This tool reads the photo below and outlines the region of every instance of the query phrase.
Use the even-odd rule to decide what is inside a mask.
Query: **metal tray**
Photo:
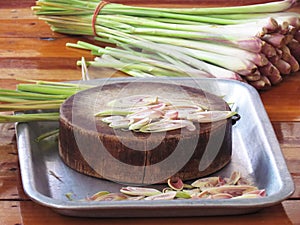
[[[69,168],[63,163],[58,154],[57,143],[45,142],[38,143],[34,140],[38,135],[58,127],[58,122],[42,122],[20,123],[16,125],[17,139],[21,173],[24,190],[33,201],[50,208],[59,213],[65,215],[83,217],[172,217],[195,216],[228,215],[251,213],[279,203],[290,196],[294,190],[294,185],[289,173],[276,137],[259,95],[255,89],[248,85],[238,81],[211,79],[191,79],[175,78],[162,81],[165,82],[176,82],[186,85],[200,88],[218,95],[225,96],[226,101],[233,102],[241,118],[233,127],[233,150],[232,161],[215,175],[229,176],[232,171],[240,171],[243,176],[255,183],[258,187],[267,191],[267,197],[252,199],[206,200],[174,200],[138,201],[129,200],[121,201],[90,202],[82,201],[71,201],[66,197],[66,193],[72,193],[72,199],[81,199],[103,190],[117,192],[122,185],[109,181],[83,175]],[[101,79],[91,80],[87,82],[96,85],[124,81],[124,78],[114,78],[112,79]],[[126,78],[126,82],[130,79],[134,82],[142,79]],[[156,82],[162,82],[159,78]],[[149,81],[144,79],[143,83]]]

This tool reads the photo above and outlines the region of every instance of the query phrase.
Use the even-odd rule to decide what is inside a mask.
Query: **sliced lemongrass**
[[[183,189],[184,187],[184,185],[181,179],[179,178],[171,178],[167,180],[168,186],[172,189],[176,191],[179,191]]]
[[[153,188],[149,188],[137,187],[127,186],[129,187],[122,187],[120,190],[120,192],[128,195],[137,196],[152,196],[157,195],[163,193],[158,190]]]
[[[93,198],[92,201],[116,201],[127,200],[128,198],[129,197],[121,193],[109,193],[107,194],[100,195],[98,196]]]
[[[203,111],[205,112],[200,112],[189,114],[188,113],[187,119],[192,121],[196,121],[200,123],[214,122],[227,119],[231,117],[236,114],[236,112],[228,111]]]
[[[212,187],[217,185],[220,181],[220,177],[210,177],[206,178],[201,178],[194,181],[191,185],[194,187],[201,188],[199,189],[206,187]]]
[[[131,124],[130,125],[128,129],[131,130],[138,130],[142,127],[150,123],[151,122],[151,118],[147,117]]]
[[[131,107],[146,106],[152,104],[157,104],[158,102],[158,98],[157,96],[145,95],[133,95],[125,97],[124,97],[110,101],[107,105],[109,106],[120,107],[124,107],[128,108]]]
[[[142,120],[144,118],[155,119],[153,120],[157,119],[162,118],[164,114],[164,112],[160,110],[156,110],[146,109],[147,110],[138,111],[134,113],[127,115],[128,120],[129,119],[132,119],[136,121],[137,120]]]
[[[119,116],[113,115],[115,116],[110,116],[102,118],[101,121],[105,123],[109,123],[108,124],[112,122],[117,120],[117,121],[125,119],[125,117],[123,116]]]
[[[141,128],[140,127],[140,132],[148,133],[151,132],[161,132],[174,130],[183,128],[187,128],[188,130],[192,131],[196,129],[195,125],[190,121],[186,120],[159,120],[161,121],[154,122],[147,125]]]
[[[163,118],[166,119],[173,119],[171,120],[179,119],[178,114],[179,114],[177,110],[165,110]]]
[[[97,198],[101,197],[110,193],[111,192],[105,191],[100,191],[94,194],[90,197],[88,197],[88,200],[93,200],[91,201],[97,200]]]
[[[229,193],[233,195],[233,196],[237,196],[242,194],[245,193],[259,189],[257,187],[250,185],[226,185],[228,184],[217,187],[208,187],[204,188],[204,191],[209,193],[212,194],[225,193]]]
[[[124,118],[123,120],[113,120],[109,125],[109,127],[116,129],[128,129],[129,127],[133,122],[133,120],[128,119]]]
[[[129,110],[130,109],[125,109],[119,108],[121,109],[112,109],[100,111],[94,114],[95,117],[100,116],[98,117],[107,116],[125,116],[132,113],[134,112]]]
[[[177,192],[175,191],[169,191],[167,192],[158,194],[158,195],[149,196],[143,199],[146,200],[173,200],[176,196]]]
[[[192,197],[190,193],[187,191],[176,191],[176,198],[183,199],[188,199]]]

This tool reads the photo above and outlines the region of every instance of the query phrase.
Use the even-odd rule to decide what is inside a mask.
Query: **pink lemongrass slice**
[[[179,191],[183,189],[184,188],[184,184],[181,179],[177,177],[172,177],[174,178],[169,178],[167,181],[168,184],[170,188],[176,191]]]
[[[131,96],[123,97],[109,102],[107,105],[109,106],[118,107],[124,107],[128,108],[133,107],[146,106],[152,104],[157,104],[158,102],[158,97],[155,96],[155,97],[147,95],[133,95]]]
[[[109,193],[98,197],[92,200],[95,201],[116,201],[127,200],[128,198],[127,196],[121,193]]]
[[[229,199],[233,198],[233,196],[227,193],[217,193],[219,194],[209,195],[208,199]]]
[[[127,115],[127,118],[136,121],[141,120],[145,118],[154,119],[158,119],[163,117],[164,113],[163,111],[159,110],[145,109],[147,110],[138,111],[134,113]]]
[[[177,110],[166,110],[165,112],[164,119],[178,120],[176,119],[180,118],[178,116],[179,114]]]
[[[120,190],[120,192],[131,196],[151,196],[160,194],[162,193],[158,190],[153,188],[134,187],[128,186],[126,187],[122,187]]]
[[[233,185],[237,184],[241,177],[241,173],[237,171],[236,171],[232,172],[232,173],[228,181],[227,182],[228,184],[232,184]]]
[[[209,192],[207,193],[212,194],[225,193],[230,194],[233,196],[239,196],[245,193],[247,193],[251,191],[257,190],[257,187],[249,185],[222,185],[224,186],[215,187],[205,188],[204,191]]]
[[[175,198],[176,196],[176,191],[170,191],[156,195],[150,196],[143,199],[145,200],[171,200]]]
[[[109,125],[109,127],[116,129],[128,129],[129,127],[133,122],[133,120],[128,119],[124,118],[124,119],[117,120],[113,120]]]
[[[184,120],[170,120],[164,119],[166,120],[162,120],[155,122],[151,123],[141,128],[140,127],[140,131],[145,133],[154,132],[161,132],[179,129],[183,128],[187,128],[188,130],[192,131],[196,129],[195,125],[190,121]]]
[[[125,117],[124,116],[120,116],[116,115],[117,116],[110,116],[102,118],[101,121],[105,122],[106,123],[110,123],[114,121],[119,121],[125,119]]]
[[[152,120],[148,117],[147,117],[145,118],[144,118],[138,121],[131,124],[130,125],[128,129],[131,130],[138,130],[142,127],[150,123],[151,121]]]
[[[200,123],[213,122],[227,119],[231,117],[236,114],[236,112],[228,111],[206,111],[202,112],[199,112],[191,114],[189,114],[187,119],[192,121],[196,121]]]
[[[220,177],[209,177],[207,178],[201,178],[195,181],[191,184],[194,187],[200,188],[209,187],[213,187],[220,183]]]
[[[100,191],[94,194],[90,197],[87,198],[87,200],[95,201],[100,197],[101,197],[110,193],[111,192],[105,191]]]
[[[256,190],[245,193],[239,196],[236,196],[232,199],[241,199],[248,198],[246,199],[251,198],[259,198],[264,197],[266,196],[266,192],[263,188],[263,190]]]

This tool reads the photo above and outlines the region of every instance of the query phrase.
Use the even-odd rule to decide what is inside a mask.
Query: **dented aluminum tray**
[[[70,201],[65,195],[71,193],[73,199],[81,199],[103,190],[117,192],[122,185],[112,182],[83,175],[69,168],[63,163],[58,154],[57,143],[46,142],[36,143],[35,138],[41,134],[58,127],[58,122],[42,122],[20,123],[16,125],[18,147],[21,173],[24,190],[33,201],[50,208],[59,213],[64,215],[86,217],[174,217],[220,215],[230,215],[250,213],[277,204],[290,196],[294,190],[294,185],[289,173],[276,137],[259,95],[255,89],[248,85],[241,82],[229,80],[207,79],[174,78],[166,81],[200,88],[218,95],[225,96],[226,101],[233,102],[241,118],[233,127],[233,150],[232,161],[224,168],[215,174],[228,177],[234,171],[239,171],[261,189],[266,189],[268,197],[253,199],[205,200],[187,200],[127,201],[110,201],[100,202]],[[136,78],[115,78],[111,79],[99,79],[87,81],[88,83],[98,85],[129,80],[136,82]],[[151,81],[144,78],[143,82]]]

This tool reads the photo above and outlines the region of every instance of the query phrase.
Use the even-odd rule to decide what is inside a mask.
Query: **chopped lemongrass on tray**
[[[266,89],[281,82],[287,74],[299,71],[300,50],[300,19],[299,14],[289,10],[295,5],[296,0],[285,0],[241,6],[184,8],[148,7],[140,7],[95,0],[89,1],[89,5],[83,0],[59,1],[53,0],[38,0],[32,9],[37,16],[48,23],[53,31],[69,34],[94,36],[95,40],[100,42],[99,45],[80,41],[76,43],[65,43],[69,47],[90,50],[95,57],[93,61],[85,61],[79,60],[77,64],[86,67],[103,67],[116,69],[128,75],[138,77],[179,76],[218,78],[239,80],[248,83],[258,89]],[[100,43],[108,43],[108,47],[100,47]]]
[[[91,201],[109,201],[132,200],[171,200],[188,199],[195,200],[216,199],[231,200],[245,198],[261,198],[266,196],[266,192],[264,189],[260,189],[241,176],[239,172],[233,171],[230,177],[214,176],[201,178],[194,181],[190,184],[183,183],[182,179],[173,179],[175,178],[168,179],[168,186],[161,190],[149,187],[143,187],[125,186],[121,188],[119,192],[112,193],[107,191],[100,191],[82,200]],[[72,201],[76,201],[73,198]]]

